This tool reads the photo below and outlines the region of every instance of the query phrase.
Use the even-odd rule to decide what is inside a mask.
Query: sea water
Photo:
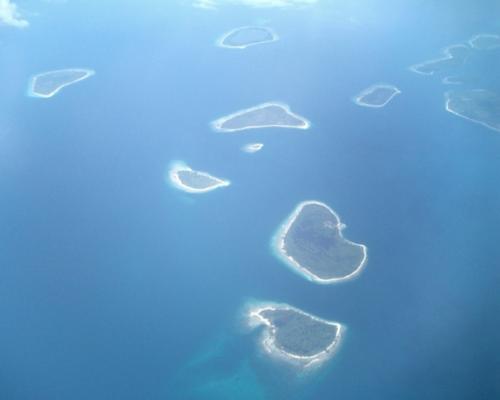
[[[7,400],[42,399],[422,399],[492,399],[500,396],[499,319],[500,134],[446,112],[441,77],[424,77],[407,70],[410,65],[434,58],[448,45],[464,42],[478,32],[500,33],[499,5],[491,1],[475,2],[393,1],[321,2],[302,9],[262,8],[222,5],[215,10],[193,8],[189,2],[22,2],[31,26],[22,30],[2,28],[0,78],[2,84],[0,134],[0,398]],[[333,208],[348,227],[342,232],[347,239],[368,245],[369,262],[358,279],[335,285],[316,285],[293,273],[272,254],[271,237],[297,204],[305,200],[320,200]],[[245,309],[261,301],[285,303],[347,327],[341,345],[331,360],[316,369],[301,371],[269,357],[259,345],[260,332],[246,326]],[[229,134],[213,132],[210,120],[268,101],[281,101],[312,122],[309,131],[268,129]],[[164,182],[170,161],[182,160],[192,167],[229,179],[232,185],[200,196],[179,192]],[[51,99],[34,99],[24,95],[31,75],[60,68],[88,68],[97,71],[94,77],[67,87]],[[270,27],[281,37],[276,42],[239,51],[215,47],[215,38],[235,27],[260,24]],[[469,84],[499,91],[500,51],[480,52],[464,70]],[[403,92],[380,110],[356,106],[350,98],[378,81],[395,85]],[[248,142],[265,143],[263,150],[250,156],[239,149]]]

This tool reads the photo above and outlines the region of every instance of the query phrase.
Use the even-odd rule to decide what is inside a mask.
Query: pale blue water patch
[[[300,11],[230,7],[213,12],[165,1],[120,1],[53,4],[30,1],[22,2],[32,26],[25,30],[2,29],[0,144],[0,315],[0,398],[8,400],[72,398],[76,399],[266,399],[379,398],[390,399],[497,398],[500,392],[498,271],[500,135],[444,111],[444,91],[450,87],[407,71],[407,66],[433,57],[444,47],[483,31],[499,33],[499,5],[492,2],[372,2],[322,3]],[[359,279],[333,286],[314,285],[284,267],[271,253],[268,241],[295,204],[308,199],[322,200],[336,210],[347,225],[344,236],[369,247],[369,262]],[[265,357],[258,347],[259,331],[249,332],[240,325],[241,310],[248,299],[282,302],[348,326],[340,351],[320,370],[306,376]],[[266,101],[283,101],[312,122],[310,131],[268,129],[224,136],[210,130],[209,122],[222,115]],[[179,160],[231,180],[230,187],[193,197],[165,185],[164,174],[171,160]],[[49,100],[25,97],[29,77],[44,70],[82,66],[96,70],[95,77],[68,87]],[[263,19],[280,34],[280,41],[234,53],[214,46],[214,39],[232,27],[254,24]],[[349,99],[363,88],[379,81],[390,81],[404,92],[384,108],[375,110],[357,107]],[[500,58],[494,51],[467,65],[471,84],[498,88],[498,78],[491,75]],[[248,142],[263,142],[265,149],[251,157],[238,150]]]

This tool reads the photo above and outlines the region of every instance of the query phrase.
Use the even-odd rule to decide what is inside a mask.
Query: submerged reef
[[[435,75],[441,73],[446,73],[448,74],[455,69],[462,66],[470,55],[471,48],[469,46],[462,44],[455,45],[451,45],[443,50],[443,57],[430,60],[410,66],[410,70],[421,75]]]

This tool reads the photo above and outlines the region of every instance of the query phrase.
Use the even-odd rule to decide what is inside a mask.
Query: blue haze
[[[440,77],[423,77],[408,71],[407,66],[438,56],[441,49],[480,32],[500,33],[500,6],[492,1],[390,1],[322,2],[303,10],[259,9],[227,6],[213,12],[166,1],[59,2],[22,1],[32,26],[24,30],[1,27],[0,170],[0,400],[173,399],[489,399],[500,398],[500,298],[500,185],[500,134],[445,112],[443,93],[453,87],[440,84]],[[279,225],[301,200],[323,200],[336,210],[346,225],[345,237],[369,246],[369,264],[358,279],[334,286],[317,286],[294,274],[271,254],[270,239]],[[346,324],[347,332],[339,352],[319,370],[305,374],[269,360],[258,350],[259,331],[249,332],[241,318],[245,303],[256,300],[285,302],[319,316]],[[212,132],[208,122],[229,113],[269,100],[283,101],[312,122],[310,131],[263,130],[231,135]],[[231,180],[232,186],[194,197],[177,191],[164,182],[169,161],[182,159],[191,166]],[[24,96],[30,75],[64,67],[92,68],[97,74],[45,101]],[[266,23],[282,38],[278,42],[237,52],[213,46],[222,33],[237,26]],[[468,84],[499,91],[500,51],[481,52],[464,69]],[[381,81],[396,85],[404,92],[380,111],[355,106],[350,98],[368,86]],[[239,151],[248,142],[265,142],[264,150],[252,156]]]

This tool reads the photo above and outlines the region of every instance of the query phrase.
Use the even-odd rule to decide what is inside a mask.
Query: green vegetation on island
[[[329,349],[335,342],[339,334],[340,325],[324,322],[307,314],[291,308],[277,308],[261,310],[260,315],[271,323],[274,329],[274,343],[277,349],[289,354],[301,357],[313,357]]]
[[[231,182],[211,175],[206,172],[198,171],[192,169],[183,162],[174,162],[169,171],[169,175],[170,183],[175,187],[181,190],[191,193],[205,193],[221,187],[229,186]]]
[[[367,259],[367,251],[366,246],[352,242],[344,238],[342,234],[344,227],[336,213],[323,203],[311,201],[300,204],[280,233],[277,245],[280,257],[298,272],[307,278],[318,283],[331,283],[353,277],[360,272]]]

